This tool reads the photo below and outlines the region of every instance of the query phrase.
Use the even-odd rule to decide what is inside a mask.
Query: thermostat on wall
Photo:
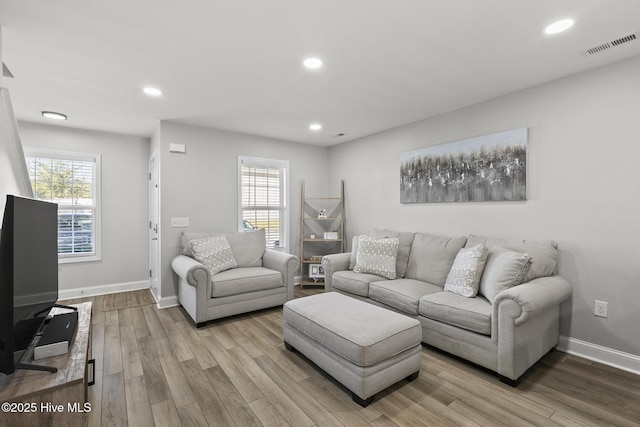
[[[180,144],[170,143],[169,146],[169,152],[176,153],[186,153],[186,148],[185,144]]]

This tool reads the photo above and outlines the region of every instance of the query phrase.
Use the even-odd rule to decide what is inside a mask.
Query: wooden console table
[[[5,412],[5,405],[0,412],[0,427],[11,426],[48,426],[53,425],[80,426],[85,424],[86,413],[90,411],[90,405],[86,405],[90,366],[88,361],[91,357],[91,301],[75,305],[78,309],[78,323],[75,335],[68,353],[35,361],[30,353],[23,362],[57,367],[58,371],[54,373],[31,370],[17,370],[11,375],[0,374],[0,404],[15,403],[12,408],[20,412]]]

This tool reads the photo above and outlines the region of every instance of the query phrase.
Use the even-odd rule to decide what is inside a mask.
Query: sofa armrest
[[[334,272],[339,271],[348,270],[351,256],[350,252],[346,253],[341,253],[335,254],[325,255],[322,260],[322,264],[324,271],[324,282],[325,292],[328,292],[332,290],[332,277]]]
[[[287,290],[287,300],[293,299],[294,289],[294,281],[295,273],[299,265],[299,261],[297,256],[283,252],[267,249],[266,249],[262,259],[264,267],[281,272],[283,277],[284,285]]]
[[[494,317],[496,319],[501,302],[508,300],[514,301],[520,307],[520,311],[515,318],[515,325],[517,326],[526,322],[531,318],[547,310],[552,307],[558,306],[564,301],[569,298],[572,292],[571,285],[561,276],[556,275],[552,276],[542,277],[505,290],[496,295],[493,304]]]
[[[178,255],[173,259],[171,264],[173,269],[176,274],[190,285],[196,287],[199,285],[204,285],[206,286],[210,279],[210,270],[204,265],[192,258],[184,255]]]

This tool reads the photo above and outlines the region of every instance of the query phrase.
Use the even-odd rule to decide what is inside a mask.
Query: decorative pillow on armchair
[[[488,250],[486,246],[480,244],[473,247],[460,249],[454,261],[445,283],[444,290],[456,293],[466,297],[475,297],[478,292],[480,279],[486,263],[488,254]]]
[[[199,239],[191,240],[189,244],[196,260],[206,266],[210,270],[212,275],[238,266],[230,246],[224,235],[217,235],[216,236]]]
[[[399,238],[374,239],[368,236],[359,236],[356,257],[356,263],[352,271],[359,273],[368,273],[375,274],[388,279],[396,279],[396,258],[398,253],[399,243]]]

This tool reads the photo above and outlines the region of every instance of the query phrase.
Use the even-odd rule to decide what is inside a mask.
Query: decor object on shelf
[[[298,258],[294,255],[266,248],[265,229],[252,231],[221,233],[206,232],[202,233],[186,232],[181,236],[182,254],[175,257],[172,262],[172,267],[178,278],[178,300],[198,327],[211,320],[270,307],[282,305],[293,297],[294,274],[299,265]],[[210,237],[214,237],[219,241],[226,241],[230,248],[237,267],[230,269],[225,262],[225,270],[214,273],[211,269],[195,259],[198,255],[191,251],[193,247]]]
[[[300,271],[301,281],[301,287],[305,285],[320,285],[324,279],[324,274],[312,274],[319,273],[320,269],[314,271],[311,267],[315,264],[320,265],[323,255],[344,252],[345,247],[344,236],[344,182],[341,183],[341,192],[340,197],[305,197],[305,184],[303,180],[301,195],[301,225],[300,256],[302,264]]]
[[[423,342],[497,372],[503,382],[515,385],[524,372],[559,343],[560,305],[571,296],[572,289],[567,280],[557,274],[558,247],[556,242],[549,240],[536,241],[470,236],[447,237],[423,233],[397,232],[386,230],[374,230],[369,236],[375,239],[398,238],[399,244],[396,260],[396,280],[389,280],[379,275],[355,272],[357,254],[349,253],[327,255],[323,258],[325,292],[336,291],[416,318],[421,322]],[[478,295],[473,297],[447,290],[446,284],[460,267],[454,260],[462,258],[468,249],[487,247],[486,263],[479,279]],[[476,282],[475,271],[480,271],[477,264],[470,276],[472,287]]]
[[[400,200],[402,204],[415,203],[494,201],[519,201],[526,200],[526,174],[528,131],[526,127],[429,147],[402,153],[400,159]]]

